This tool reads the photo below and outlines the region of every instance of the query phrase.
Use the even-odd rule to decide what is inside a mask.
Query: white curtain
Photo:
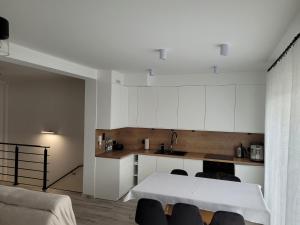
[[[265,197],[268,205],[271,211],[271,225],[300,225],[300,43],[298,42],[267,76],[266,113],[266,128],[265,147],[266,151],[265,174]]]

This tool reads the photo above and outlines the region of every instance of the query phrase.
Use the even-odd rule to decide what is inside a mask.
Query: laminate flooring
[[[134,220],[135,216],[135,212],[137,201],[122,202],[121,200],[117,201],[112,201],[88,198],[81,195],[77,193],[71,193],[59,192],[50,190],[50,192],[63,194],[67,194],[71,197],[74,211],[78,225],[131,225],[135,224]]]

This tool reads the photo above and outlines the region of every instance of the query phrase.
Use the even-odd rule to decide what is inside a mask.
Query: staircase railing
[[[48,149],[51,147],[47,146],[33,145],[13,143],[0,142],[0,146],[6,146],[0,150],[0,152],[4,153],[2,157],[0,157],[1,162],[6,161],[6,165],[0,164],[0,168],[7,169],[14,169],[14,174],[8,172],[4,173],[2,170],[0,173],[0,175],[8,176],[9,177],[13,177],[13,184],[16,185],[22,184],[27,185],[42,187],[42,191],[46,191],[48,187],[47,185],[48,163]],[[19,178],[23,178],[42,181],[42,186],[29,183],[19,182]],[[19,171],[31,171],[33,172],[42,173],[42,179],[41,177],[26,175],[19,175]],[[39,152],[34,152],[22,151],[22,147],[29,147],[38,150]],[[42,158],[38,160],[26,159],[29,155],[38,157]],[[31,165],[43,165],[41,169],[32,168]],[[13,154],[15,157],[4,157],[4,154]],[[29,167],[24,166],[26,165],[20,166],[20,162],[21,162],[31,166]],[[8,165],[7,161],[8,162],[13,162],[14,166]],[[10,147],[14,147],[14,150],[6,150]],[[9,180],[1,180],[6,182]],[[23,156],[21,160],[20,156]],[[44,152],[40,152],[42,150]]]

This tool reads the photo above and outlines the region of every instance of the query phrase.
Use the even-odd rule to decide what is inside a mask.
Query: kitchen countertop
[[[102,152],[100,151],[96,152],[95,156],[98,157],[105,158],[120,159],[128,156],[132,154],[138,154],[156,156],[162,157],[190,159],[202,160],[220,162],[231,163],[245,165],[261,166],[265,164],[261,162],[254,162],[246,158],[235,158],[234,156],[233,160],[228,160],[211,158],[204,157],[208,154],[206,153],[200,153],[188,152],[183,156],[170,155],[156,154],[154,153],[158,150],[124,150],[120,151]]]

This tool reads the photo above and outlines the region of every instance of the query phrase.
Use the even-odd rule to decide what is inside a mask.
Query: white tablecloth
[[[251,222],[268,225],[270,218],[270,214],[262,195],[261,188],[259,185],[211,179],[186,176],[174,175],[163,173],[154,173],[132,189],[125,198],[124,201],[128,201],[132,199],[149,198],[159,200],[163,205],[179,203],[180,202],[195,205],[200,209],[215,212],[220,210],[234,212],[241,214],[246,220]]]

